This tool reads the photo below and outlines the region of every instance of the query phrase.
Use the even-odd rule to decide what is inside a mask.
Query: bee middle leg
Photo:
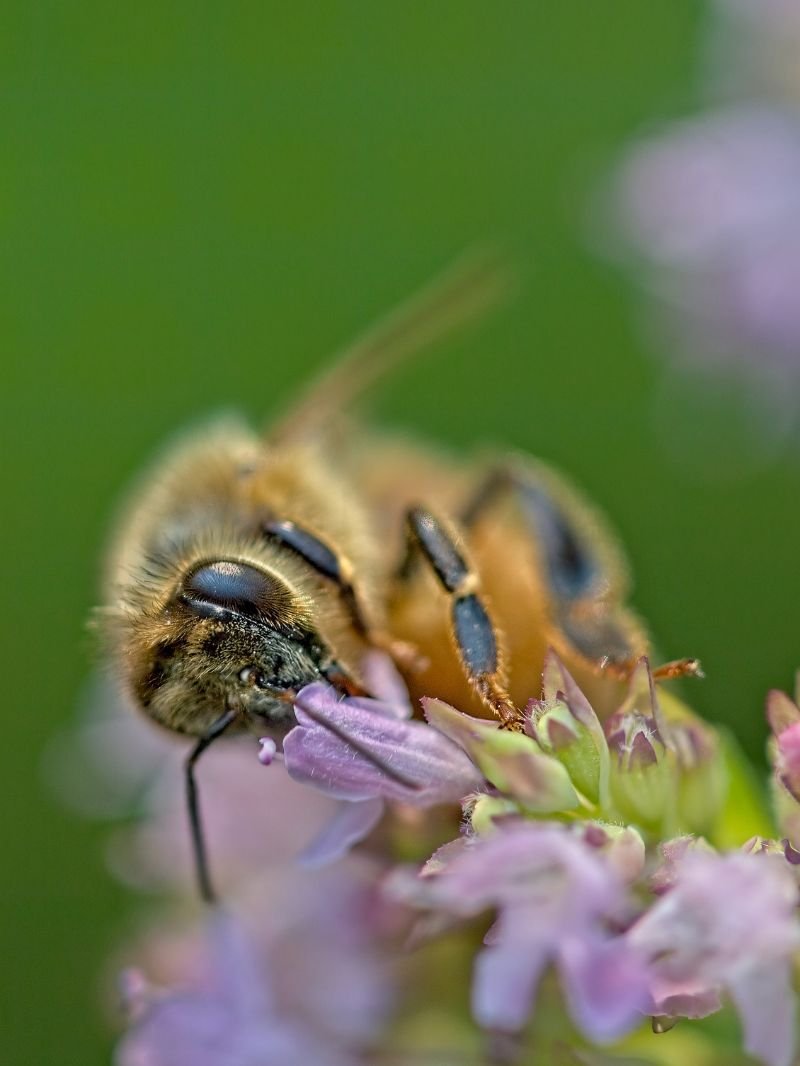
[[[640,657],[648,652],[647,640],[636,618],[619,600],[619,577],[605,552],[597,548],[604,542],[590,519],[578,522],[545,478],[511,460],[492,467],[460,513],[460,521],[469,530],[504,498],[513,498],[540,554],[555,624],[575,649],[598,669],[623,680],[629,677]],[[699,661],[693,657],[671,661],[653,669],[655,679],[666,680],[686,676],[702,676]]]
[[[450,601],[450,628],[465,675],[484,703],[496,714],[505,729],[522,729],[523,717],[507,693],[507,682],[501,660],[499,634],[491,619],[481,591],[479,577],[475,569],[471,568],[458,544],[454,531],[443,521],[424,508],[414,506],[406,514],[407,554],[398,572],[398,579],[402,579],[410,573],[415,555],[427,562]]]

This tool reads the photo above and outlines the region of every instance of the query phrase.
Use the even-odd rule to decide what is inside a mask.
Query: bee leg
[[[662,664],[654,668],[652,672],[655,680],[670,680],[685,677],[693,677],[704,678],[704,674],[700,660],[696,658],[684,658]]]
[[[515,500],[541,551],[548,580],[554,596],[560,603],[594,598],[607,584],[602,562],[597,553],[546,484],[530,473],[517,468],[511,461],[491,469],[459,516],[464,528],[470,528],[504,496],[510,496]]]
[[[228,710],[217,720],[197,742],[187,758],[185,766],[186,796],[196,874],[201,896],[206,903],[213,904],[216,898],[211,882],[199,803],[199,798],[195,772],[196,763],[209,746],[224,733],[236,718],[236,711]]]
[[[608,594],[614,580],[601,553],[597,551],[590,538],[576,523],[545,481],[518,467],[512,461],[492,468],[461,512],[460,521],[469,530],[504,497],[511,497],[519,505],[519,511],[540,556],[542,569],[549,591],[550,608],[556,628],[584,658],[610,674],[618,670],[626,673],[647,650],[647,642],[635,616]]]
[[[602,554],[560,503],[557,496],[545,481],[511,461],[492,468],[460,514],[461,522],[468,530],[505,495],[510,495],[518,502],[521,513],[541,554],[544,571],[549,587],[553,617],[558,629],[581,655],[595,665],[596,669],[622,681],[628,680],[648,648],[644,632],[632,613],[608,593],[614,579]],[[668,680],[685,676],[703,676],[699,660],[686,658],[664,664],[653,671],[655,680]]]
[[[338,587],[342,601],[350,616],[354,627],[367,643],[386,651],[401,664],[412,667],[418,662],[419,656],[417,651],[412,645],[395,639],[368,620],[354,585],[352,564],[345,556],[336,553],[330,546],[313,534],[291,521],[275,520],[264,523],[262,529],[267,536],[293,551],[322,576],[334,582]]]
[[[701,679],[705,677],[701,662],[698,658],[687,657],[682,659],[674,660],[652,667],[651,672],[654,681],[658,682],[693,677]],[[605,657],[599,661],[599,669],[620,681],[625,682],[629,681],[639,663],[639,659],[631,658],[625,661],[618,661],[612,662]]]
[[[507,693],[504,672],[501,665],[497,631],[490,618],[480,590],[479,576],[468,565],[456,542],[455,535],[445,524],[423,508],[416,507],[409,510],[406,516],[409,554],[404,569],[408,569],[410,556],[419,553],[429,564],[451,602],[451,630],[465,674],[484,702],[499,718],[504,728],[521,729],[523,718]]]

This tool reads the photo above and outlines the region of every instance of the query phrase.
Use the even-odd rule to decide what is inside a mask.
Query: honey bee
[[[200,889],[207,901],[213,897],[200,820],[195,772],[198,757],[223,733],[246,731],[280,737],[294,724],[292,700],[304,685],[323,678],[343,694],[368,694],[361,665],[368,650],[380,647],[396,661],[413,695],[436,696],[512,729],[520,728],[525,701],[539,692],[544,654],[553,646],[581,682],[600,713],[618,705],[622,680],[649,645],[643,627],[626,605],[626,565],[613,537],[580,494],[546,466],[527,457],[502,455],[464,463],[393,437],[377,435],[343,420],[342,413],[368,385],[402,359],[486,310],[505,289],[504,275],[492,258],[478,254],[459,264],[356,342],[280,421],[262,435],[235,421],[221,421],[177,443],[133,497],[122,518],[110,556],[100,620],[113,669],[138,708],[163,728],[197,738],[186,764],[187,795]],[[667,676],[695,669],[688,659],[663,669]]]

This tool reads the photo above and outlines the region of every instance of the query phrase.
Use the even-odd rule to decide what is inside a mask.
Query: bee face
[[[261,566],[233,558],[205,560],[192,566],[181,578],[173,596],[141,626],[136,646],[144,651],[133,665],[131,684],[141,706],[153,718],[173,730],[200,735],[226,710],[234,710],[242,726],[281,735],[293,724],[291,696],[306,684],[325,675],[331,661],[322,642],[297,610],[292,591],[276,574]]]

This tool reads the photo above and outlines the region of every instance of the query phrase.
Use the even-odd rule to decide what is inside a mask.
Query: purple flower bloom
[[[712,259],[722,250],[735,251],[755,234],[777,230],[796,206],[799,194],[796,182],[800,174],[800,146],[797,127],[791,119],[769,109],[755,106],[716,112],[674,124],[669,130],[637,145],[621,172],[620,190],[631,235],[649,258],[666,266],[696,263]]]
[[[475,964],[472,995],[473,1014],[484,1028],[515,1032],[521,1030],[531,1012],[539,980],[546,966],[554,962],[559,972],[571,1014],[586,1036],[602,1042],[618,1037],[635,1026],[647,1002],[647,976],[639,955],[625,940],[609,931],[609,923],[627,918],[628,902],[623,883],[601,852],[563,828],[517,820],[484,837],[467,839],[438,852],[429,871],[414,880],[397,878],[393,890],[412,903],[457,917],[467,917],[495,907],[499,915]]]
[[[800,281],[800,118],[764,107],[743,105],[672,125],[664,132],[635,146],[621,168],[617,183],[618,210],[629,244],[649,268],[648,281],[660,299],[687,366],[702,361],[711,367],[735,366],[779,400],[782,386],[800,379],[800,307],[795,297]]]
[[[456,803],[482,783],[482,777],[462,750],[438,731],[421,722],[400,718],[392,704],[359,698],[342,698],[329,686],[317,682],[299,692],[295,705],[298,724],[284,740],[284,754],[287,770],[292,778],[315,787],[336,798],[358,801],[377,797],[423,807],[441,803]]]
[[[118,1066],[199,1066],[321,1063],[332,1066],[351,1064],[379,1035],[393,1006],[393,977],[385,951],[385,929],[394,919],[374,893],[374,869],[365,863],[349,863],[310,878],[298,871],[258,881],[236,900],[235,911],[217,911],[208,924],[177,937],[174,930],[157,930],[144,942],[146,970],[157,975],[161,988],[136,975],[126,981],[132,1027],[120,1043]]]
[[[794,999],[790,980],[791,958],[800,945],[800,928],[796,919],[797,887],[785,859],[773,855],[709,854],[694,849],[686,853],[672,873],[671,886],[629,932],[628,942],[651,959],[653,1014],[701,1017],[718,1008],[722,991],[728,991],[742,1019],[746,1049],[772,1066],[790,1066],[794,1044]]]
[[[307,868],[314,868],[328,865],[346,855],[353,846],[367,838],[383,816],[385,805],[380,796],[369,799],[340,802],[332,818],[309,844],[300,855],[301,862]]]
[[[765,20],[770,24],[772,19],[780,27],[785,26],[787,22],[800,20],[800,13],[795,0],[715,0],[719,9],[746,20],[753,26],[763,25]]]
[[[267,771],[259,764],[252,737],[221,741],[205,754],[199,773],[204,824],[215,878],[225,896],[258,873],[294,862],[306,841],[314,839],[336,813],[335,801],[292,781],[279,764]],[[185,752],[182,746],[171,744],[166,763],[145,796],[144,816],[135,824],[118,831],[113,838],[109,857],[115,872],[126,882],[145,888],[173,887],[195,893],[194,871],[187,828],[182,762]]]
[[[768,694],[766,709],[767,717],[772,734],[768,749],[773,769],[772,778],[772,797],[776,820],[781,832],[788,838],[787,843],[793,854],[800,845],[800,708],[797,703],[784,693],[774,690]]]
[[[252,736],[215,745],[202,764],[203,804],[211,855],[231,911],[214,915],[208,927],[161,928],[144,943],[144,968],[155,984],[133,971],[126,984],[132,1024],[117,1048],[116,1066],[260,1066],[267,1063],[349,1066],[396,1052],[386,1028],[396,989],[389,940],[407,929],[409,912],[394,900],[426,912],[414,933],[431,935],[491,909],[496,918],[473,964],[472,1012],[495,1048],[521,1046],[544,970],[556,970],[567,1010],[588,1041],[604,1043],[631,1031],[645,1015],[701,1017],[718,1009],[727,995],[741,1015],[747,1048],[772,1066],[788,1066],[794,1041],[790,965],[800,946],[795,909],[800,866],[800,802],[800,709],[787,697],[773,692],[768,704],[779,811],[794,843],[753,837],[738,854],[719,856],[699,837],[679,837],[661,844],[662,865],[654,863],[652,845],[673,824],[698,829],[689,813],[700,805],[714,817],[717,794],[708,771],[718,756],[715,737],[671,696],[658,700],[648,663],[640,661],[621,708],[602,724],[563,665],[552,653],[545,662],[542,699],[530,701],[526,734],[512,734],[433,699],[423,701],[428,722],[413,721],[404,685],[384,657],[373,657],[366,670],[377,699],[341,698],[326,685],[311,685],[298,695],[295,726],[283,744],[263,743],[260,767]],[[137,797],[145,818],[118,841],[118,867],[145,886],[182,885],[189,866],[181,765],[184,750],[161,740],[132,715],[96,749],[93,759],[104,770],[121,763],[119,807]],[[419,874],[397,870],[385,881],[385,867],[358,856],[309,877],[295,867],[297,841],[328,819],[305,859],[318,865],[340,856],[372,830],[389,802],[414,809],[461,802],[466,818],[462,836],[439,849]],[[404,961],[420,1001],[435,1008],[440,973],[424,959]],[[428,817],[405,809],[406,832]],[[641,914],[648,889],[654,902]]]
[[[767,706],[767,716],[774,739],[773,756],[776,777],[795,800],[800,804],[800,709],[797,704],[782,692],[774,690],[768,695]]]
[[[284,739],[283,750],[286,767],[291,777],[343,802],[332,819],[307,850],[304,857],[308,865],[321,865],[345,854],[350,847],[367,836],[380,819],[386,800],[422,807],[445,803],[457,803],[484,783],[482,775],[457,745],[426,724],[408,719],[409,705],[362,698],[341,698],[331,687],[317,682],[299,692],[294,708],[298,724]]]
[[[684,835],[665,842],[660,845],[661,862],[650,879],[650,889],[659,896],[673,887],[682,863],[690,852],[698,850],[713,854],[713,848],[702,838],[689,835]]]
[[[406,684],[390,656],[377,650],[371,650],[365,656],[362,665],[362,671],[367,690],[380,700],[393,706],[398,717],[410,718],[413,712]]]
[[[378,865],[354,857],[311,875],[296,867],[286,873],[277,893],[268,880],[252,884],[242,906],[260,953],[276,976],[275,1001],[282,1016],[296,1018],[315,1033],[326,1033],[335,1043],[349,1047],[370,1045],[380,1036],[393,1008],[395,997],[393,958],[389,953],[393,928],[400,913],[379,896],[377,884],[380,871]]]
[[[266,1063],[280,1063],[284,1066],[305,1066],[312,1062],[321,1066],[350,1066],[355,1060],[327,1039],[322,1039],[295,1022],[287,1019],[277,1012],[267,973],[242,928],[231,916],[218,912],[209,930],[208,958],[204,973],[184,990],[165,993],[141,985],[133,1009],[138,1020],[117,1049],[116,1066],[262,1066]]]
[[[753,95],[786,104],[796,104],[800,99],[800,81],[797,70],[797,56],[800,45],[800,10],[795,0],[715,0],[719,17],[712,26],[710,57],[711,87],[716,93],[731,96]]]
[[[797,423],[800,370],[800,308],[795,297],[800,281],[800,81],[797,58],[800,47],[800,8],[794,0],[717,0],[703,51],[702,87],[710,107],[694,119],[673,122],[632,145],[614,178],[614,226],[635,258],[633,269],[656,297],[651,307],[664,352],[680,372],[664,380],[667,389],[679,389],[682,401],[696,406],[696,419],[719,416],[717,397],[743,405],[738,421],[756,431],[763,447],[778,446]],[[664,416],[665,443],[684,452],[674,433],[674,418]],[[706,435],[712,446],[726,426]],[[751,441],[742,461],[755,459]]]

